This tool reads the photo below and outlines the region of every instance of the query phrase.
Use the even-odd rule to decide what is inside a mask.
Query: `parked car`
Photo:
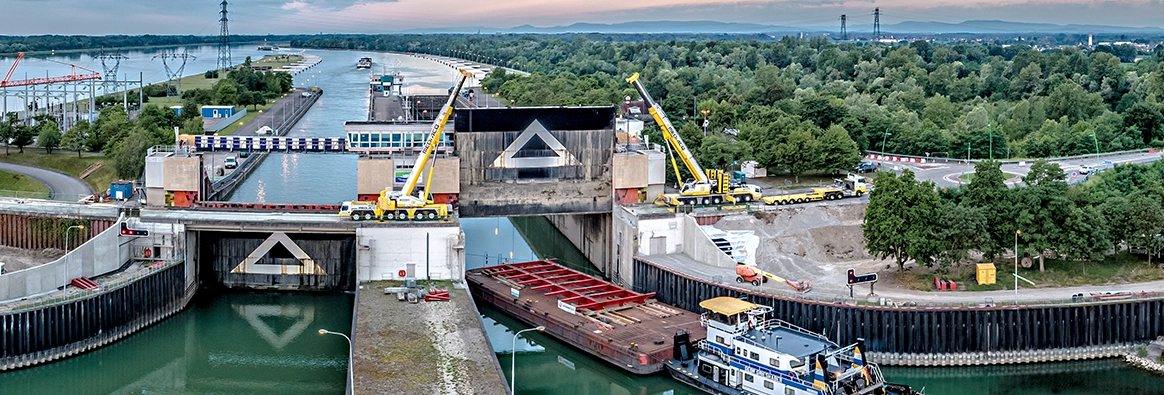
[[[234,156],[230,156],[225,159],[224,164],[224,168],[229,169],[236,169],[238,164],[236,159]]]
[[[858,173],[864,173],[878,170],[876,164],[867,162],[860,162],[854,170]]]

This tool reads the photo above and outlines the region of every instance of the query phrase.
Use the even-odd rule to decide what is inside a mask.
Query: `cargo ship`
[[[368,57],[362,57],[364,58],[360,58],[356,66],[357,69],[367,69],[371,68],[372,64],[372,58]]]
[[[654,293],[637,293],[556,263],[552,259],[492,266],[467,271],[467,281],[474,297],[532,326],[544,326],[547,335],[633,374],[644,375],[662,371],[666,362],[674,357],[676,333],[682,332],[701,340],[706,333],[698,315],[654,300]]]
[[[824,336],[776,319],[769,319],[772,308],[729,297],[718,297],[702,301],[699,305],[707,311],[700,315],[702,325],[706,328],[706,338],[692,343],[691,337],[681,334],[675,335],[675,357],[666,363],[666,368],[673,378],[711,394],[726,395],[918,395],[909,386],[886,382],[878,366],[865,360],[862,354],[864,340],[843,348]]]

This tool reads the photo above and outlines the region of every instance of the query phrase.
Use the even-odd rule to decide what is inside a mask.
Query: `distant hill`
[[[660,33],[735,34],[810,32],[836,31],[835,27],[821,26],[788,26],[712,21],[633,21],[613,24],[589,23],[577,23],[565,26],[537,27],[528,24],[509,28],[463,27],[411,29],[400,33],[526,33],[549,34],[572,33],[608,33],[617,34]],[[1103,33],[1164,34],[1164,28],[1150,27],[1129,27],[1105,25],[1084,25],[1074,24],[1062,25],[1043,23],[1030,23],[993,20],[970,20],[959,23],[908,21],[890,25],[883,25],[882,30],[887,33],[927,33],[934,34],[973,33],[996,34],[1003,33],[1074,34]],[[849,25],[849,33],[863,34],[873,28],[868,25]]]
[[[886,32],[913,33],[1035,33],[1052,34],[1056,33],[1077,34],[1100,33],[1164,33],[1164,29],[1153,27],[1130,27],[1103,25],[1082,25],[1074,24],[1062,25],[1043,23],[1029,23],[994,20],[969,20],[955,24],[951,23],[908,21],[885,26],[881,29]]]

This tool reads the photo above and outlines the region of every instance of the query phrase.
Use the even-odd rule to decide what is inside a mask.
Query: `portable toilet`
[[[183,107],[181,106],[170,106],[169,108],[173,111],[175,116],[181,116],[182,114]]]

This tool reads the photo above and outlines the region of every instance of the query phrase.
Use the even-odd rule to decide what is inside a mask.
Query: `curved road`
[[[67,200],[75,202],[83,196],[92,195],[94,191],[89,184],[78,178],[54,170],[24,165],[5,162],[0,162],[0,171],[5,171],[25,175],[39,181],[47,186],[50,192],[50,196],[56,200]]]

